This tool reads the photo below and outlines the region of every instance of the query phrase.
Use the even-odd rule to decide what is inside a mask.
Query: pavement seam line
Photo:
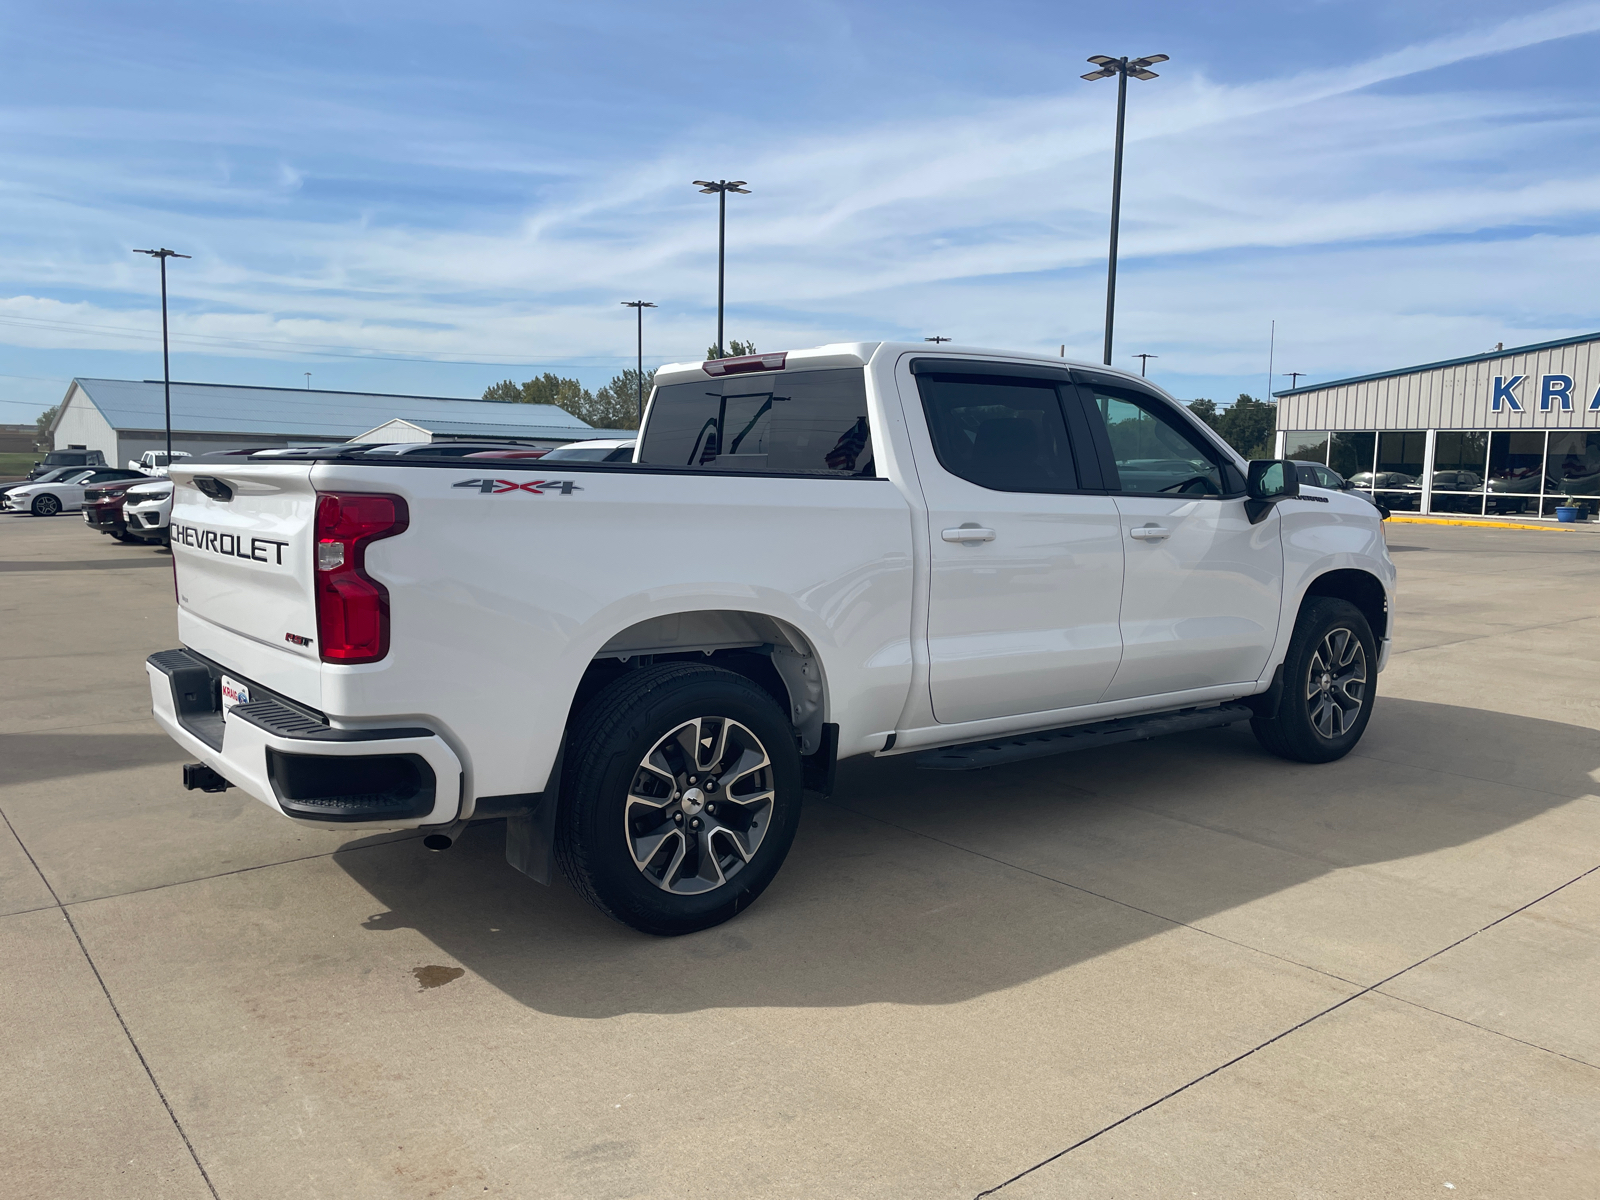
[[[1461,938],[1365,988],[1312,1015],[1254,1047],[1217,1066],[1015,1175],[992,1188],[978,1193],[974,1200],[983,1200],[1126,1123],[1333,1012],[1361,998],[1376,992],[1386,984],[1440,956],[1600,870],[1597,864],[1548,892],[1505,914]],[[1399,999],[1380,992],[1386,998]]]
[[[1520,628],[1497,629],[1491,632],[1427,645],[1410,647],[1397,651],[1391,649],[1391,658],[1426,650],[1444,648],[1497,637],[1556,628],[1593,619],[1590,615]]]
[[[1393,1000],[1468,1026],[1478,1030],[1599,1071],[1600,1065],[1509,1034],[1501,1031],[1387,991],[1381,990],[1377,994]]]
[[[253,865],[228,871],[131,889],[123,892],[79,898],[64,904],[57,902],[63,909],[67,905],[82,905],[198,883],[266,869],[324,858],[417,840],[422,834],[415,837],[403,837],[364,846],[342,847],[329,851],[283,860]]]
[[[1248,944],[1204,928],[1064,880],[946,840],[883,818],[861,812],[830,800],[830,804],[852,814],[936,843],[996,864],[1151,917],[1177,928],[1183,928],[1222,942],[1355,987],[1361,986],[1356,981]],[[1108,799],[1105,803],[1119,803]]]
[[[213,1200],[220,1200],[219,1193],[200,1159],[192,1142],[183,1127],[111,994],[105,980],[87,948],[75,923],[37,862],[18,834],[4,810],[0,808],[0,817],[55,902],[55,906],[63,917],[121,1029],[198,1171]]]

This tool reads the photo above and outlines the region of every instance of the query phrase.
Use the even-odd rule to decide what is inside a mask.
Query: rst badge
[[[463,480],[451,485],[455,488],[478,490],[481,494],[504,494],[516,492],[526,492],[538,495],[549,493],[570,495],[575,491],[583,489],[570,480],[534,480],[521,482],[504,479],[483,478]]]

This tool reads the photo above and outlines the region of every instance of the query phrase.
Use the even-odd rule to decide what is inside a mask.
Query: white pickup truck
[[[1021,354],[920,344],[856,343],[660,368],[631,463],[378,455],[367,445],[198,457],[175,463],[171,534],[182,646],[148,662],[156,720],[194,756],[185,785],[213,791],[236,785],[294,821],[422,830],[429,847],[445,848],[468,820],[506,818],[508,860],[543,883],[557,863],[574,887],[612,917],[653,934],[678,934],[718,924],[752,902],[778,871],[797,829],[803,789],[827,792],[839,757],[912,754],[924,767],[961,770],[1248,719],[1267,750],[1307,763],[1338,759],[1362,736],[1390,642],[1394,573],[1375,506],[1353,495],[1300,485],[1289,463],[1246,463],[1173,399],[1130,374]]]

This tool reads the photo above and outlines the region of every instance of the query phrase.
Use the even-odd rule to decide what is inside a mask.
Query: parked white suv
[[[1305,763],[1338,759],[1363,735],[1388,647],[1395,575],[1374,506],[1349,494],[1300,487],[1288,462],[1246,463],[1168,395],[1123,372],[1000,351],[864,342],[660,368],[631,464],[380,456],[359,445],[175,463],[172,526],[182,646],[148,660],[156,719],[194,758],[185,783],[212,791],[235,784],[291,819],[351,829],[418,827],[440,848],[470,819],[506,817],[509,861],[542,882],[555,864],[601,910],[643,931],[679,934],[726,920],[757,897],[778,870],[797,828],[802,788],[827,792],[839,757],[911,754],[925,768],[962,770],[1247,719],[1270,751]]]

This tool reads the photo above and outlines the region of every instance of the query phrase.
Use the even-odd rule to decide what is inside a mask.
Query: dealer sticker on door
[[[224,714],[235,705],[242,703],[249,703],[251,699],[248,687],[224,675],[221,679],[221,695],[222,709]]]

